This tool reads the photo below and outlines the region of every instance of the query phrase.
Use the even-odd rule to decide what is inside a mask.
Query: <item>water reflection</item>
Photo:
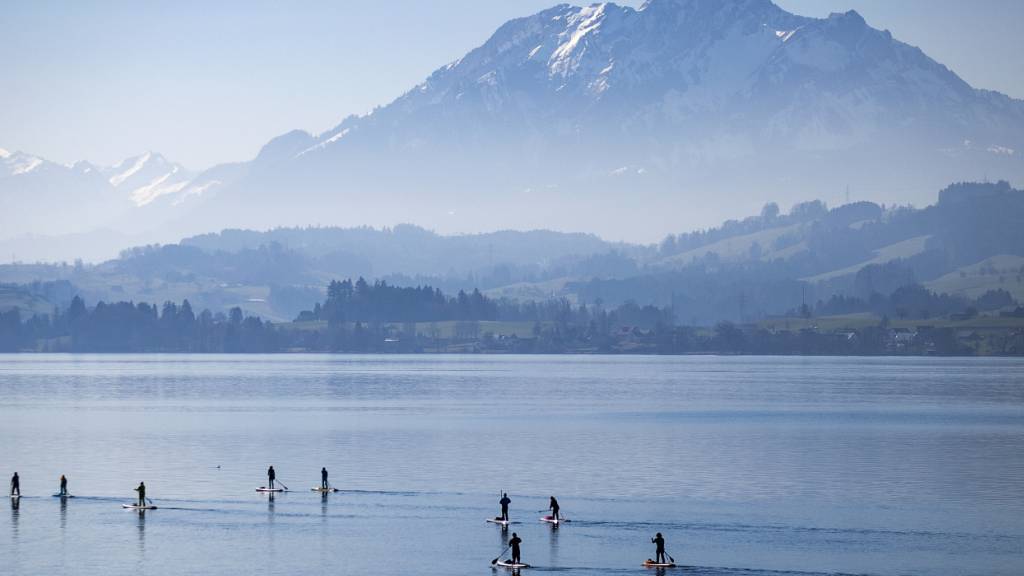
[[[146,511],[142,509],[137,510],[138,517],[137,521],[138,539],[138,546],[140,555],[143,555],[145,551],[145,525]]]
[[[509,534],[506,527],[503,526],[501,530],[498,531],[499,540],[499,544],[502,549],[508,546]]]
[[[552,524],[549,537],[549,558],[548,562],[550,566],[559,566],[559,524]]]
[[[62,535],[63,536],[66,529],[67,511],[67,497],[60,497],[60,527]]]
[[[11,519],[12,531],[12,535],[17,538],[18,532],[18,521],[19,517],[20,497],[11,497],[11,507],[12,513]]]

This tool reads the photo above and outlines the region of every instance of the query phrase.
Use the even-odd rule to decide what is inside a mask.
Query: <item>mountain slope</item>
[[[931,191],[949,181],[988,174],[1019,178],[1024,172],[1019,150],[1024,146],[1024,104],[993,92],[976,90],[922,52],[872,28],[854,11],[815,20],[789,14],[767,0],[652,0],[637,10],[608,3],[583,8],[563,5],[503,25],[485,44],[443,68],[389,105],[362,117],[351,117],[318,137],[295,131],[269,144],[245,177],[218,190],[220,209],[245,200],[237,219],[255,225],[309,222],[309,214],[295,198],[330,208],[335,222],[382,224],[401,219],[432,224],[443,230],[473,230],[515,225],[594,230],[609,237],[639,237],[726,216],[735,204],[752,209],[771,197],[791,202],[850,185],[860,190],[904,189],[900,197],[865,194],[878,201],[927,201]],[[710,192],[719,200],[714,207],[699,201]]]
[[[315,225],[388,225],[409,221],[447,233],[513,228],[593,231],[607,238],[653,241],[674,230],[705,226],[738,212],[753,212],[770,199],[790,204],[809,198],[835,199],[850,186],[861,200],[927,204],[933,191],[952,181],[990,177],[1015,181],[1024,177],[1024,102],[973,87],[922,52],[869,25],[854,11],[818,19],[792,15],[767,0],[650,0],[638,9],[607,3],[578,7],[565,4],[505,23],[485,43],[440,69],[396,100],[363,116],[352,116],[318,136],[295,130],[270,141],[252,162],[215,167],[184,184],[180,178],[133,195],[140,209],[116,225],[127,229],[144,222],[180,236],[229,227],[261,228]]]

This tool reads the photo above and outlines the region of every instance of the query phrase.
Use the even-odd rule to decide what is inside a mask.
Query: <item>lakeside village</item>
[[[361,280],[330,283],[326,301],[302,312],[291,322],[270,323],[234,307],[226,313],[204,310],[196,315],[188,301],[159,306],[133,302],[99,303],[90,307],[77,295],[67,309],[23,318],[18,308],[0,314],[0,352],[59,352],[276,353],[293,352],[412,353],[836,355],[1024,356],[1024,309],[1006,291],[994,290],[974,299],[935,294],[919,286],[906,286],[887,296],[864,301],[840,296],[778,316],[743,322],[721,321],[712,326],[682,325],[674,307],[640,306],[629,301],[616,307],[575,305],[566,299],[527,303],[493,299],[475,291],[450,297],[431,287],[394,287],[382,282],[371,284]]]

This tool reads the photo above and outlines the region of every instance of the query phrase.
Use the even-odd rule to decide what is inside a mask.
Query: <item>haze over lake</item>
[[[24,498],[0,516],[1,571],[22,574],[297,574],[485,574],[506,541],[500,529],[483,521],[497,513],[499,490],[510,492],[513,529],[523,538],[523,558],[542,572],[567,569],[574,574],[645,574],[639,563],[654,553],[648,539],[657,531],[666,535],[669,553],[692,574],[843,573],[872,574],[1020,574],[1024,569],[1024,364],[1020,359],[491,356],[366,356],[0,355],[0,460],[4,469],[20,471]],[[254,492],[270,463],[293,491],[271,500]],[[570,522],[555,531],[537,521],[549,495],[557,495]],[[143,479],[159,509],[140,514],[120,509]],[[311,491],[325,465],[338,492],[323,499]],[[62,473],[69,477],[70,501],[51,497]]]

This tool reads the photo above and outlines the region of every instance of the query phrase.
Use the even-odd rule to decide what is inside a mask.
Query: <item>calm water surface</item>
[[[24,498],[0,511],[0,574],[468,574],[491,574],[490,561],[502,551],[508,535],[483,520],[496,513],[499,490],[509,491],[515,531],[523,538],[523,558],[541,572],[644,574],[639,562],[653,554],[650,536],[662,531],[682,574],[1024,574],[1024,361],[1005,359],[666,358],[660,357],[0,355],[0,474],[21,473]],[[255,492],[271,463],[292,492],[270,499]],[[142,514],[121,509],[142,479],[159,509]],[[552,494],[573,522],[554,530],[536,520]],[[322,498],[311,491],[325,465],[340,492]],[[63,472],[76,499],[52,498]]]

